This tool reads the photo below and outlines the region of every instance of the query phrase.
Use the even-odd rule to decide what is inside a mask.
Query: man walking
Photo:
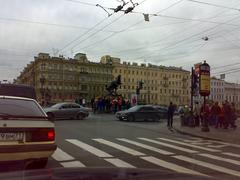
[[[172,128],[173,122],[173,117],[175,109],[173,104],[171,101],[170,104],[168,108],[168,127],[171,128]]]

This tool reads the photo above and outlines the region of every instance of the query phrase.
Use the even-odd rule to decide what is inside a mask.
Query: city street
[[[113,115],[105,114],[92,114],[84,120],[74,120],[56,121],[56,139],[58,148],[49,161],[47,168],[62,167],[118,167],[141,168],[154,168],[171,170],[173,172],[181,172],[196,175],[204,175],[232,179],[240,178],[240,152],[239,154],[240,145],[206,139],[180,134],[175,131],[170,131],[166,126],[166,119],[159,122],[128,122],[118,121]]]

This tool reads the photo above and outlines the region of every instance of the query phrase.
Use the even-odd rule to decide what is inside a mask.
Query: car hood
[[[28,180],[39,179],[37,180],[48,179],[67,179],[71,180],[76,179],[102,179],[106,180],[119,179],[123,180],[127,179],[150,180],[156,180],[160,178],[168,180],[193,180],[191,179],[198,180],[209,180],[206,177],[179,173],[171,171],[164,170],[150,169],[128,168],[56,168],[52,169],[33,170],[25,171],[21,171],[6,173],[0,173],[0,179],[10,180],[14,179],[16,180],[21,179]]]
[[[125,111],[119,111],[116,113],[120,114],[124,114],[130,112],[127,110],[123,110]]]

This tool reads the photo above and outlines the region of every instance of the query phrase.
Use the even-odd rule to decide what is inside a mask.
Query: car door
[[[142,116],[143,116],[145,120],[155,120],[157,116],[157,110],[156,110],[152,107],[144,107],[142,112]]]
[[[142,107],[138,109],[135,113],[135,119],[138,120],[145,120],[147,117],[145,107]]]
[[[81,106],[77,104],[71,104],[71,112],[70,113],[73,118],[75,118],[79,112],[80,110],[81,112]]]
[[[61,106],[60,107],[56,115],[56,118],[61,119],[69,119],[70,118],[70,114],[71,106],[70,104],[64,104]]]

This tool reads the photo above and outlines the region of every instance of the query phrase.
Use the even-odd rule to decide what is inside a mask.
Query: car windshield
[[[40,179],[47,174],[55,178],[55,173],[75,170],[63,177],[85,179],[83,171],[88,171],[90,175],[112,171],[109,179],[137,179],[145,169],[167,174],[169,179],[182,179],[178,174],[184,175],[184,179],[195,179],[199,176],[220,179],[240,179],[240,0],[0,0],[0,177],[5,172],[21,171],[20,178],[32,169],[40,171],[35,179]],[[151,180],[148,175],[141,179]],[[165,179],[162,175],[154,179]],[[37,116],[46,116],[43,120]],[[48,173],[41,173],[43,168]],[[22,167],[14,169],[14,165]]]
[[[65,104],[56,104],[52,106],[51,107],[51,108],[58,109],[63,105]]]
[[[37,104],[33,101],[27,100],[9,99],[2,99],[1,97],[0,102],[0,117],[3,116],[14,116],[19,117],[17,116],[26,117],[45,117],[45,115],[44,113]]]
[[[127,110],[131,112],[132,111],[133,112],[134,111],[138,111],[136,110],[140,109],[140,106],[135,106]]]

